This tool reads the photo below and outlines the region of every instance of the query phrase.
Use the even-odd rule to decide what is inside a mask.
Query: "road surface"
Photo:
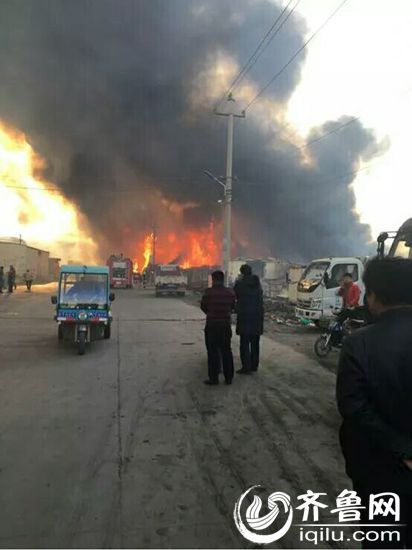
[[[326,501],[332,509],[339,491],[351,487],[345,474],[336,438],[339,421],[334,402],[335,374],[292,347],[264,338],[261,369],[255,376],[236,377],[232,386],[205,387],[206,367],[202,330],[205,317],[197,308],[177,298],[155,298],[150,290],[117,291],[111,340],[94,342],[84,356],[78,356],[72,345],[58,343],[50,297],[52,287],[35,287],[31,294],[21,291],[11,296],[0,296],[0,547],[174,547],[212,548],[253,547],[238,532],[233,520],[234,503],[247,488],[260,483],[269,492],[283,491],[295,498],[309,489],[327,494]],[[273,548],[314,547],[298,539],[299,527],[293,527]],[[328,523],[337,519],[326,512],[321,518]],[[235,359],[238,367],[237,338],[234,339]],[[319,548],[339,546],[320,543]]]

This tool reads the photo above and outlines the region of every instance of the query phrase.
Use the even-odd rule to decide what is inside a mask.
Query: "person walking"
[[[205,341],[207,351],[208,365],[208,379],[203,382],[209,385],[217,385],[219,382],[219,375],[221,364],[226,384],[231,384],[234,372],[233,356],[231,348],[232,329],[231,328],[231,314],[235,306],[235,295],[233,290],[224,286],[224,273],[219,270],[212,273],[212,287],[207,289],[204,294],[201,301],[201,309],[206,314]]]
[[[252,274],[252,268],[247,264],[243,264],[240,269],[241,276],[235,284],[234,289],[236,297],[236,307],[237,317],[236,332],[240,337],[240,353],[242,368],[236,372],[240,374],[250,374],[258,370],[260,349],[260,337],[263,333],[264,318],[263,293],[258,276]]]
[[[343,420],[340,432],[341,447],[346,463],[347,474],[352,480],[354,489],[361,498],[364,508],[361,514],[361,523],[368,523],[372,495],[388,492],[397,494],[400,500],[400,522],[405,527],[399,527],[400,540],[391,544],[387,541],[363,542],[363,548],[412,548],[412,368],[412,260],[399,258],[380,258],[369,261],[366,267],[364,277],[368,306],[375,319],[375,323],[356,331],[345,339],[339,361],[336,391],[338,408]],[[384,518],[377,516],[374,523],[395,523],[392,515]],[[371,529],[380,531],[379,527],[372,524]]]
[[[29,269],[27,269],[23,276],[24,278],[27,289],[27,291],[31,292],[31,288],[33,283],[34,277],[33,271]]]
[[[2,266],[0,266],[0,293],[3,293],[3,291],[5,280],[4,267]]]
[[[8,286],[8,293],[12,293],[15,287],[16,283],[16,273],[15,269],[13,265],[10,265],[8,273],[8,278],[7,282]]]

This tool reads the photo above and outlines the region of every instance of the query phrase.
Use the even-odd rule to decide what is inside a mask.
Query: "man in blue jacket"
[[[252,274],[251,266],[247,264],[243,264],[240,269],[241,276],[235,284],[234,289],[237,301],[236,304],[237,320],[236,331],[240,338],[240,353],[242,368],[236,372],[240,374],[250,374],[258,370],[259,362],[259,357],[260,337],[263,333],[264,315],[263,294],[260,282],[257,276]]]

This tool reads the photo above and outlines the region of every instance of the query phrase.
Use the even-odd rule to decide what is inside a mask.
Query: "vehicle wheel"
[[[82,332],[79,333],[78,340],[78,353],[79,355],[83,355],[85,353],[86,341],[86,333],[82,331]]]
[[[63,340],[63,329],[61,325],[58,325],[58,339],[59,341]]]
[[[328,335],[321,335],[316,341],[314,345],[314,350],[317,356],[321,358],[326,357],[329,353],[331,350],[331,346],[329,342]]]
[[[104,331],[104,339],[110,339],[111,335],[111,325],[109,322],[109,324],[105,326]]]

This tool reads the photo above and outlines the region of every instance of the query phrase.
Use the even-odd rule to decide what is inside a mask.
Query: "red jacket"
[[[235,306],[235,294],[233,290],[222,285],[218,285],[214,284],[211,288],[206,289],[201,302],[201,308],[207,317],[207,323],[211,321],[226,321],[230,323],[231,319],[231,314]]]
[[[345,286],[340,289],[338,294],[343,298],[343,308],[350,308],[358,306],[360,297],[361,291],[359,287],[356,283],[351,282],[348,286]]]

